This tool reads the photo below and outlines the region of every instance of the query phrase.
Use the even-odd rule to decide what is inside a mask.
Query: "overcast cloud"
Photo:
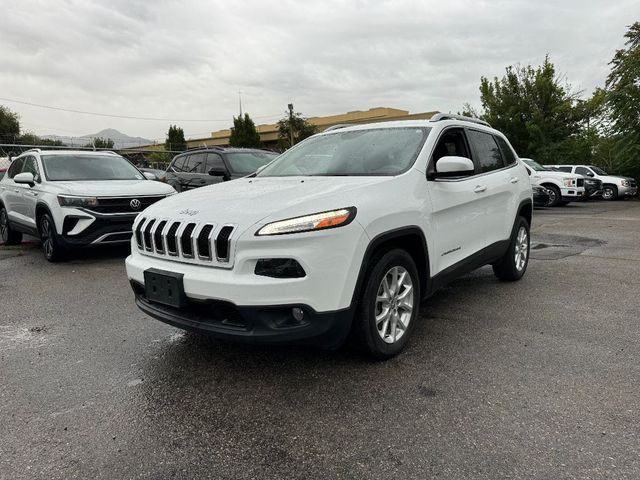
[[[204,0],[135,2],[126,0],[94,1],[30,1],[0,0],[3,19],[0,31],[0,97],[67,108],[120,115],[180,119],[211,119],[217,121],[177,123],[191,136],[206,136],[210,131],[228,127],[238,111],[238,91],[242,91],[243,105],[259,124],[278,120],[290,101],[306,116],[327,115],[385,105],[417,112],[436,110],[457,112],[466,101],[478,106],[479,77],[501,75],[508,64],[523,63],[540,64],[546,53],[577,90],[588,92],[604,82],[614,50],[622,47],[626,26],[640,19],[639,1],[404,1],[361,0],[343,1],[218,1]],[[131,135],[163,140],[169,122],[105,118],[50,110],[0,101],[20,114],[23,129],[40,134],[81,135],[112,127]]]

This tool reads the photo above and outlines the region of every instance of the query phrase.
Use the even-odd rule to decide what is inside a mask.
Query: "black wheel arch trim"
[[[365,280],[366,274],[370,267],[370,263],[378,247],[384,243],[401,237],[418,236],[423,246],[425,259],[423,266],[416,264],[419,272],[424,272],[423,278],[419,278],[421,291],[423,296],[427,290],[430,276],[429,256],[426,238],[422,229],[414,224],[410,226],[401,227],[381,233],[371,239],[366,249],[362,259],[358,276],[351,300],[350,309],[356,309]]]

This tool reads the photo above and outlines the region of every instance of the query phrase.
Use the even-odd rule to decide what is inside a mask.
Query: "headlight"
[[[283,220],[267,224],[257,231],[256,235],[261,236],[297,233],[334,228],[347,225],[355,218],[356,212],[356,207],[348,207],[346,208],[324,212]]]
[[[630,181],[622,179],[624,180],[621,180],[621,186],[626,187],[628,187],[629,186],[629,182]]]
[[[564,178],[563,181],[563,183],[565,187],[569,187],[576,186],[576,180],[571,178]]]
[[[74,196],[58,195],[57,198],[60,206],[65,207],[94,207],[98,205],[97,197],[84,197]]]

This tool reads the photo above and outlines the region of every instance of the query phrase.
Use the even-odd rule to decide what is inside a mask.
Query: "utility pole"
[[[242,108],[241,95],[241,91],[238,91],[239,101],[239,118],[242,118]]]
[[[294,134],[293,127],[294,129],[293,122],[293,105],[291,102],[290,104],[288,104],[289,113],[290,141],[290,146],[293,147],[294,145]]]

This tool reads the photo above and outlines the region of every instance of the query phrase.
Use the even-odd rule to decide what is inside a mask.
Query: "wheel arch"
[[[430,276],[429,259],[428,249],[425,236],[421,228],[417,226],[406,226],[384,232],[378,235],[371,240],[368,245],[362,260],[356,284],[351,301],[351,308],[355,308],[359,300],[360,296],[366,277],[372,266],[372,260],[385,253],[395,248],[403,249],[409,253],[414,260],[419,276],[420,292],[423,297],[426,293]]]
[[[525,218],[531,227],[533,211],[533,203],[531,199],[526,199],[521,202],[518,209],[518,213],[516,219],[521,216]]]
[[[47,204],[43,202],[38,202],[36,205],[35,213],[36,227],[39,232],[39,227],[40,221],[42,217],[45,213],[48,213],[51,217],[55,225],[55,219],[54,219],[51,211]]]

